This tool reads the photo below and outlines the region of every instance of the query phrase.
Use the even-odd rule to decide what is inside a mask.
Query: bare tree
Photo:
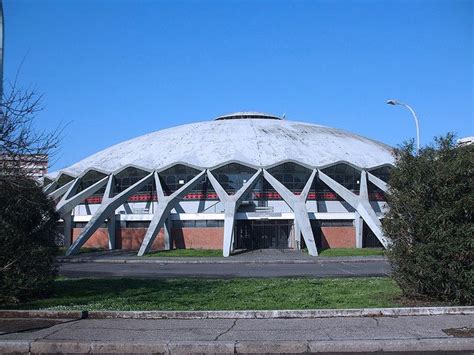
[[[41,105],[42,96],[38,94],[33,90],[22,90],[17,88],[16,81],[10,88],[0,104],[0,181],[14,183],[19,176],[24,177],[28,176],[32,174],[32,167],[41,161],[47,160],[49,156],[53,155],[59,145],[61,129],[59,127],[51,132],[37,130],[34,126],[36,116],[43,108]]]

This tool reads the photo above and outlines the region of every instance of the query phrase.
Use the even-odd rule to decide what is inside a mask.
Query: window
[[[87,222],[74,222],[73,224],[73,228],[83,228],[89,223]],[[101,224],[99,228],[106,228],[107,226],[107,224],[105,222]]]
[[[353,192],[359,195],[360,185],[360,171],[347,164],[342,163],[323,169],[322,168],[322,172],[327,175],[334,180]]]
[[[291,162],[285,163],[269,169],[267,171],[287,188],[294,193],[297,193],[302,191],[312,172],[311,170],[307,168],[297,164]]]
[[[148,228],[150,224],[150,222],[148,221],[126,221],[126,228]]]
[[[149,174],[149,172],[133,167],[129,167],[120,172],[114,176],[114,196],[124,191],[134,184],[141,180]],[[150,193],[154,191],[154,182],[152,178],[145,186],[140,189],[137,193]]]
[[[377,168],[370,171],[368,172],[386,182],[389,182],[390,175],[393,168],[394,167],[388,166],[384,166]]]
[[[255,169],[240,164],[234,163],[230,163],[212,171],[212,173],[216,178],[219,183],[228,194],[234,194],[256,173]]]
[[[321,227],[352,227],[353,225],[353,221],[351,220],[320,220],[319,223]]]
[[[74,180],[74,178],[68,175],[64,174],[62,174],[59,178],[56,185],[56,189],[61,187],[65,185],[73,180]]]
[[[178,164],[159,173],[160,181],[165,195],[170,195],[176,191],[190,181],[197,175],[201,172],[196,169],[180,164]]]
[[[195,227],[198,228],[205,228],[206,226],[206,220],[196,220],[195,223]]]
[[[172,227],[175,228],[210,228],[223,227],[224,225],[224,221],[222,220],[173,220],[172,223]]]
[[[80,182],[76,191],[76,194],[84,190],[106,177],[106,174],[96,171],[90,170],[92,171],[87,172],[80,180]],[[102,196],[105,191],[106,186],[104,184],[104,186],[94,193],[92,196]]]

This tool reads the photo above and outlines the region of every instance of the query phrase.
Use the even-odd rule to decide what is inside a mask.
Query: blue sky
[[[153,131],[181,124],[211,119],[222,114],[244,110],[256,110],[280,115],[286,113],[287,119],[305,121],[345,129],[393,145],[415,136],[414,121],[404,108],[385,105],[387,99],[394,98],[407,102],[415,108],[420,120],[422,145],[430,142],[433,136],[452,131],[462,137],[474,134],[473,53],[473,2],[456,0],[432,1],[208,1],[4,0],[5,26],[5,80],[13,80],[20,66],[19,85],[42,92],[44,109],[37,117],[37,128],[49,130],[68,122],[61,147],[50,171],[65,167],[113,144]]]

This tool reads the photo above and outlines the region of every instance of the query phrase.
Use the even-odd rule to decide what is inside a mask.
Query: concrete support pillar
[[[114,213],[109,217],[107,221],[107,225],[109,241],[109,250],[117,249],[116,248],[116,219],[115,210]]]
[[[165,221],[164,226],[164,249],[167,250],[171,250],[173,247],[173,243],[171,231],[172,224],[171,226],[171,221],[169,218]]]
[[[356,246],[356,248],[362,248],[363,246],[363,220],[360,216],[360,214],[356,212],[355,215],[354,224],[355,228]]]
[[[66,255],[71,255],[77,253],[81,247],[92,235],[100,226],[105,220],[109,216],[115,213],[115,210],[127,200],[129,196],[138,191],[150,181],[153,177],[153,173],[150,173],[142,179],[117,195],[112,198],[113,188],[113,175],[110,175],[107,182],[106,190],[103,196],[101,205],[81,232],[81,234],[71,246],[66,253]]]
[[[54,200],[64,195],[68,190],[74,183],[77,180],[72,180],[61,187],[56,189],[50,193],[49,192],[48,197]]]
[[[87,198],[91,196],[104,186],[106,185],[109,178],[105,176],[104,178],[76,194],[77,187],[80,185],[81,178],[76,179],[58,203],[56,207],[57,212],[61,215],[66,214],[71,211],[79,204]]]
[[[387,248],[389,243],[388,239],[383,234],[381,223],[379,220],[368,199],[367,177],[367,173],[364,171],[361,172],[360,187],[360,195],[358,196],[319,170],[319,178],[334,191],[355,209],[363,219],[384,247]]]
[[[138,256],[142,256],[150,250],[156,237],[168,218],[171,211],[173,209],[178,205],[181,198],[183,197],[197,185],[205,174],[204,170],[171,195],[165,196],[161,185],[158,173],[154,172],[154,178],[158,196],[158,205],[148,228],[145,236],[138,253]]]
[[[268,171],[264,170],[264,177],[270,184],[280,195],[290,207],[293,211],[296,224],[299,226],[302,235],[305,241],[306,246],[308,249],[308,253],[313,256],[317,256],[318,253],[313,233],[306,206],[306,200],[311,186],[317,171],[314,169],[304,188],[300,195],[295,195],[280,182],[269,173]]]
[[[294,222],[295,240],[295,249],[297,250],[301,250],[301,230],[296,220],[296,218]]]
[[[69,213],[62,216],[63,222],[64,245],[64,247],[69,248],[72,242],[72,228],[73,216]]]
[[[389,187],[387,183],[379,178],[373,175],[369,172],[367,172],[367,176],[369,181],[371,182],[383,191],[386,192],[387,192]]]
[[[244,197],[248,195],[257,182],[258,177],[262,174],[262,169],[259,169],[236,193],[235,195],[228,195],[210,171],[207,171],[207,175],[220,200],[223,204],[225,213],[224,224],[223,253],[223,257],[228,257],[233,252],[235,216],[236,212]]]
[[[235,219],[236,207],[236,203],[232,202],[224,203],[225,208],[224,229],[223,252],[223,257],[229,257],[233,250],[233,239]]]

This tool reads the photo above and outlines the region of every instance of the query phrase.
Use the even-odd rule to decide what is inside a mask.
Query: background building
[[[154,250],[176,248],[204,248],[222,249],[225,257],[237,249],[280,248],[306,249],[315,256],[321,248],[342,247],[380,247],[388,245],[381,229],[387,178],[394,160],[390,146],[342,130],[282,119],[276,116],[253,112],[239,112],[209,121],[180,126],[155,132],[113,146],[45,178],[45,191],[57,201],[57,208],[62,217],[66,245],[70,245],[68,254],[77,252],[81,246],[138,250],[139,255]]]
[[[48,154],[19,154],[15,155],[9,154],[4,154],[0,156],[0,174],[6,174],[15,175],[19,174],[30,177],[42,184],[45,175],[47,174],[48,168]]]

